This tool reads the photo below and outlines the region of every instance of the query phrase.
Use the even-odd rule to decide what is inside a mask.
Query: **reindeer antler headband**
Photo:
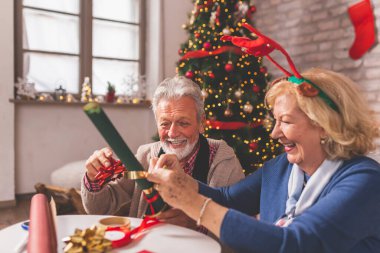
[[[231,41],[235,45],[242,48],[242,52],[243,51],[256,57],[262,57],[266,56],[269,60],[287,76],[287,80],[297,85],[298,90],[303,96],[310,97],[318,96],[329,106],[334,110],[338,112],[338,107],[328,95],[320,88],[315,84],[309,80],[302,77],[300,73],[297,70],[292,60],[286,50],[279,44],[275,41],[264,35],[254,28],[248,24],[245,23],[241,25],[258,36],[258,38],[254,40],[245,37],[229,36],[222,36],[221,40],[227,41]],[[272,58],[268,55],[276,49],[279,50],[286,58],[293,75]]]

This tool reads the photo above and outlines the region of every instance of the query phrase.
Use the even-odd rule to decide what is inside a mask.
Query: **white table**
[[[168,253],[173,252],[177,253],[204,252],[212,253],[221,252],[221,248],[218,242],[203,234],[192,230],[177,226],[168,224],[160,224],[149,229],[149,231],[140,239],[131,243],[124,247],[112,250],[111,252],[118,253],[127,252],[136,253],[143,250],[148,250],[155,253],[163,252]],[[65,244],[62,240],[63,238],[74,234],[75,228],[84,229],[97,224],[99,220],[110,216],[94,215],[64,215],[62,216],[57,216],[57,228],[58,252],[63,252]],[[0,251],[3,253],[12,253],[17,246],[27,237],[27,232],[21,228],[21,222],[0,230]],[[130,218],[132,227],[140,226],[141,219],[134,218]]]

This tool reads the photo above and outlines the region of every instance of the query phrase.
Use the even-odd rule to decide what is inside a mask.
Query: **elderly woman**
[[[380,252],[380,164],[364,155],[375,148],[374,141],[379,135],[379,130],[370,111],[349,79],[337,73],[321,69],[311,69],[301,75],[320,92],[318,96],[306,96],[293,81],[283,79],[271,86],[266,95],[266,101],[276,121],[271,135],[284,146],[285,153],[268,162],[260,169],[243,180],[229,187],[211,188],[182,173],[175,155],[166,155],[151,164],[154,168],[148,179],[155,183],[155,187],[167,203],[182,210],[201,225],[207,228],[220,238],[222,242],[239,252],[287,253],[300,252],[340,252],[359,253]],[[260,213],[260,219],[255,218]]]

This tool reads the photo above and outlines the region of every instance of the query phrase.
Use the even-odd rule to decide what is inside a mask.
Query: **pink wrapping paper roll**
[[[33,196],[31,202],[30,214],[29,235],[27,251],[29,253],[57,253],[57,241],[55,228],[51,210],[48,201],[47,197],[43,194],[40,193]]]

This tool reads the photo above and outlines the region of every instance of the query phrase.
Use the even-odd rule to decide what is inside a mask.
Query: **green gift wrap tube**
[[[144,171],[142,166],[131,151],[118,132],[108,117],[104,112],[99,104],[92,102],[90,102],[83,107],[84,111],[96,127],[106,141],[125,166],[129,172],[134,171]],[[143,191],[145,195],[147,200],[151,205],[152,208],[147,209],[146,215],[150,216],[158,213],[164,209],[166,205],[158,193],[153,187],[153,183],[144,178],[134,180]]]

